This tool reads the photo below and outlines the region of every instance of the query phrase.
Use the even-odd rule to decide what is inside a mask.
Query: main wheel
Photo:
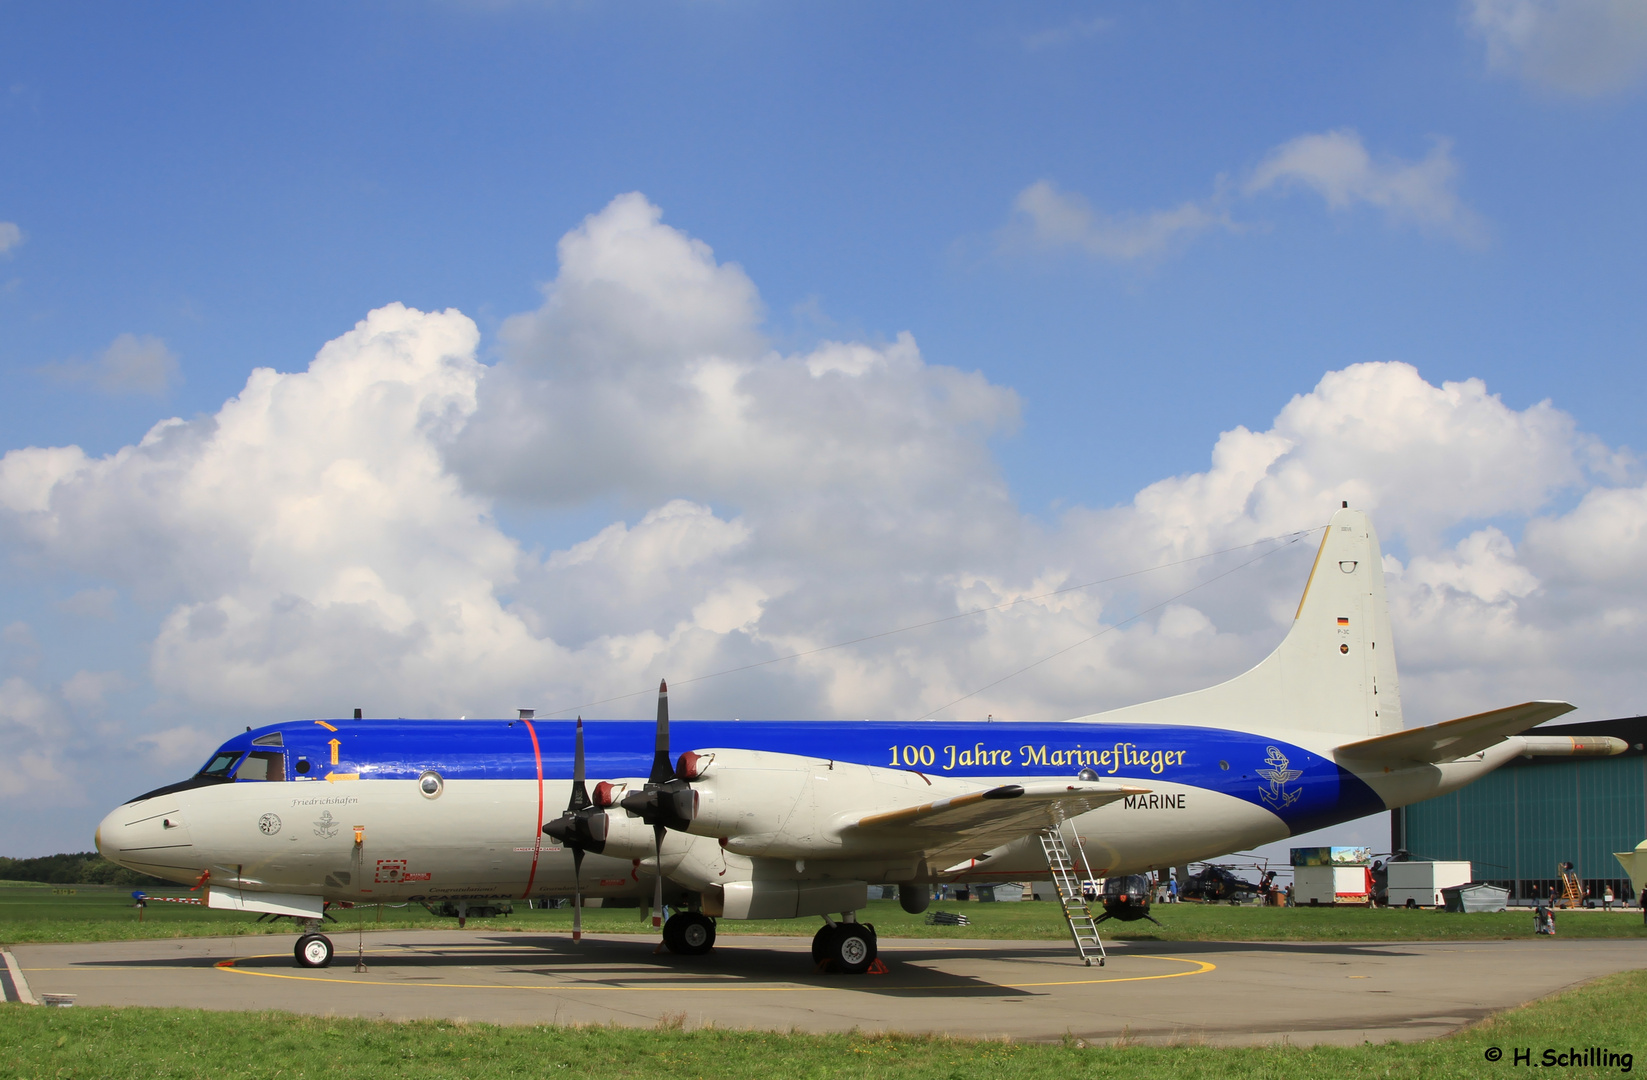
[[[872,927],[849,923],[843,923],[836,926],[828,942],[828,959],[832,970],[843,974],[863,974],[875,960],[878,952],[877,939]]]
[[[716,927],[713,919],[700,913],[687,911],[674,914],[664,923],[663,934],[665,945],[673,952],[679,955],[704,955],[712,949],[716,935]]]
[[[299,966],[314,968],[327,967],[332,960],[334,952],[333,944],[326,936],[318,934],[305,934],[299,938],[294,949],[294,955]]]
[[[817,931],[812,942],[812,958],[815,965],[827,961],[830,957],[829,951],[831,938],[837,928],[835,924],[825,924]]]

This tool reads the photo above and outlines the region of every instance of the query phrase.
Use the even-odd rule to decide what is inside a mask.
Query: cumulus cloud
[[[157,337],[122,333],[91,363],[73,360],[49,365],[43,370],[61,381],[88,383],[104,393],[161,395],[182,377],[178,357]]]
[[[67,773],[62,752],[64,717],[51,698],[25,679],[15,676],[0,682],[0,751],[8,765],[0,773],[0,799],[11,799],[28,795],[52,797],[53,802],[71,801],[79,792],[79,784]]]
[[[25,235],[18,225],[12,222],[0,221],[0,255],[4,255],[22,244],[25,239]]]
[[[989,446],[1018,416],[1015,395],[981,376],[931,362],[908,335],[781,353],[764,340],[755,283],[638,196],[623,196],[567,234],[540,306],[507,322],[495,366],[478,361],[479,331],[465,315],[389,306],[370,313],[298,371],[259,370],[214,415],[161,421],[139,442],[98,458],[75,447],[14,448],[0,460],[0,546],[34,574],[132,595],[111,611],[159,609],[148,630],[151,705],[137,722],[102,704],[131,690],[95,671],[45,684],[9,682],[0,736],[13,754],[34,753],[40,778],[61,762],[60,718],[101,712],[102,739],[161,766],[203,753],[228,712],[247,722],[308,714],[507,715],[518,705],[557,710],[639,691],[668,675],[683,715],[1058,718],[1125,704],[1227,678],[1272,649],[1287,627],[1313,550],[1307,540],[1200,557],[1321,524],[1342,499],[1371,511],[1389,546],[1390,589],[1410,720],[1436,720],[1536,696],[1572,696],[1593,717],[1640,706],[1638,625],[1647,617],[1647,493],[1618,452],[1598,445],[1549,402],[1511,409],[1478,379],[1436,384],[1405,363],[1369,363],[1331,372],[1279,408],[1267,428],[1222,433],[1204,470],[1155,482],[1122,506],[1073,509],[1049,523],[1019,513]],[[512,521],[549,521],[572,540],[546,545]],[[586,715],[645,715],[639,696],[583,709]],[[1055,591],[1164,563],[1174,567],[1092,588]],[[935,625],[838,649],[838,643],[936,619]],[[1078,642],[1087,643],[972,697],[965,696]],[[1273,554],[1203,589],[1188,589],[1274,548]]]
[[[1484,41],[1489,68],[1520,77],[1538,86],[1575,96],[1592,97],[1624,90],[1647,73],[1647,6],[1636,0],[1466,0],[1465,19],[1472,31]]]

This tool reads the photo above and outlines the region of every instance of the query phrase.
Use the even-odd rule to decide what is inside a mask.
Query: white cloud
[[[107,587],[81,589],[56,605],[59,609],[69,614],[106,621],[114,619],[118,600],[118,591]]]
[[[6,768],[0,770],[0,800],[27,796],[53,803],[71,802],[79,793],[79,785],[68,775],[62,752],[66,725],[60,710],[50,697],[22,678],[13,676],[0,683],[0,757],[6,761]]]
[[[1390,224],[1408,225],[1470,243],[1481,243],[1487,231],[1480,217],[1460,200],[1455,190],[1459,171],[1448,140],[1438,138],[1427,157],[1413,162],[1390,157],[1374,160],[1355,131],[1345,129],[1299,136],[1273,149],[1238,186],[1218,176],[1207,199],[1186,201],[1173,208],[1116,215],[1101,213],[1078,193],[1063,191],[1046,179],[1035,181],[1016,195],[1008,222],[995,235],[999,252],[1075,250],[1110,261],[1125,262],[1162,256],[1213,228],[1238,233],[1249,226],[1235,219],[1232,208],[1278,190],[1301,187],[1320,195],[1330,210],[1341,213],[1362,206],[1376,208]]]
[[[47,365],[43,370],[64,382],[86,382],[106,393],[160,395],[182,378],[178,357],[157,337],[124,333],[115,338],[93,364],[72,360]]]
[[[1063,192],[1044,179],[1023,190],[1014,200],[1013,217],[1001,234],[1002,245],[1009,249],[1023,247],[1047,249],[1074,248],[1095,256],[1116,261],[1127,261],[1160,254],[1212,227],[1234,228],[1226,213],[1207,205],[1188,201],[1172,209],[1115,217],[1100,214],[1079,194]]]
[[[64,682],[59,690],[66,702],[81,712],[94,714],[102,712],[107,695],[128,689],[131,683],[118,671],[95,672],[81,669]]]
[[[1488,67],[1563,93],[1591,97],[1624,90],[1647,73],[1647,5],[1637,0],[1465,0],[1465,17],[1472,30],[1485,41]]]
[[[1343,129],[1296,137],[1272,151],[1250,176],[1244,188],[1249,195],[1297,185],[1317,192],[1333,211],[1345,211],[1364,204],[1382,211],[1391,222],[1414,225],[1475,242],[1483,236],[1483,228],[1477,216],[1460,201],[1454,189],[1458,171],[1449,140],[1437,139],[1430,153],[1419,161],[1406,161],[1391,157],[1374,161],[1355,131]]]
[[[22,244],[25,239],[25,235],[18,225],[12,222],[0,221],[0,255],[4,255]]]
[[[1405,363],[1362,364],[1332,372],[1279,408],[1267,428],[1223,432],[1204,470],[1155,482],[1124,506],[1074,509],[1050,524],[1019,513],[989,447],[1017,419],[1015,395],[979,376],[928,362],[913,339],[828,343],[798,355],[774,352],[760,336],[761,300],[749,277],[627,195],[569,233],[541,308],[511,320],[496,367],[477,362],[478,331],[465,315],[386,306],[322,349],[304,371],[257,370],[216,415],[158,423],[141,442],[96,459],[73,447],[12,449],[0,462],[0,547],[39,576],[132,594],[116,621],[144,608],[163,612],[149,639],[153,704],[139,720],[108,708],[99,743],[176,765],[222,734],[226,711],[247,722],[363,707],[383,715],[507,715],[517,706],[557,709],[674,681],[681,715],[913,717],[1113,626],[1114,630],[945,714],[1050,719],[1128,703],[1229,677],[1273,647],[1291,618],[1312,548],[1304,542],[1132,623],[1117,623],[1252,555],[1233,555],[837,649],[813,649],[1320,524],[1343,499],[1369,510],[1392,546],[1390,588],[1410,720],[1436,720],[1531,697],[1571,695],[1593,717],[1641,706],[1639,630],[1647,618],[1647,493],[1626,463],[1548,402],[1514,410],[1477,379],[1433,384]],[[14,679],[0,740],[48,774],[65,752],[57,718],[105,702],[114,684],[91,672],[46,691]],[[553,551],[502,528],[496,508],[562,524],[615,508]],[[811,655],[700,683],[692,677],[795,653]],[[587,715],[645,715],[645,696],[586,710]]]

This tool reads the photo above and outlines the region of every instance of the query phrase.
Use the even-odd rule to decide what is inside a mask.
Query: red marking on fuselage
[[[522,895],[522,899],[528,898],[531,892],[540,856],[543,820],[543,767],[539,742],[531,720],[520,721],[525,725],[530,735],[536,761],[538,806],[534,829],[534,840],[532,864],[526,888]]]

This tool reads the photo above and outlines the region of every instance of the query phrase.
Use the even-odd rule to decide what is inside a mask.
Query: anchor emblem
[[[1277,809],[1284,809],[1290,806],[1302,796],[1302,790],[1286,791],[1286,785],[1302,776],[1302,771],[1288,768],[1289,760],[1277,746],[1268,746],[1266,763],[1270,768],[1256,770],[1256,774],[1269,782],[1268,787],[1260,787],[1259,792],[1263,801]]]

